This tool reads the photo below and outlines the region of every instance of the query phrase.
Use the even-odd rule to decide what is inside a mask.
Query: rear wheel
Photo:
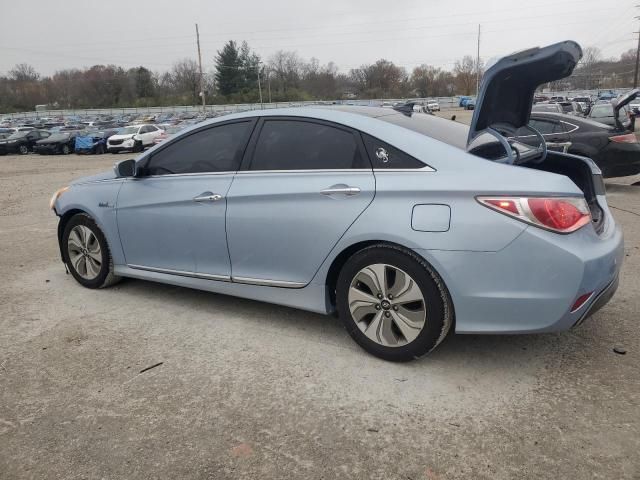
[[[92,218],[85,214],[77,214],[69,220],[64,230],[62,238],[62,249],[65,262],[74,278],[82,285],[88,288],[103,288],[116,283],[120,278],[113,274],[113,262],[105,236]]]
[[[29,151],[27,146],[25,145],[21,145],[19,148],[19,153],[23,155],[28,154]]]
[[[337,281],[336,298],[339,315],[352,338],[369,353],[384,359],[394,361],[408,361],[422,356],[433,350],[446,336],[452,323],[453,313],[450,298],[442,280],[426,261],[414,253],[399,247],[384,245],[373,245],[355,254],[346,262]]]

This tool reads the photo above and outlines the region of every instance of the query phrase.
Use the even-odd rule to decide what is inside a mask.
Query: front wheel
[[[67,155],[71,153],[71,150],[69,146],[65,144],[65,145],[62,146],[62,154]]]
[[[28,154],[29,151],[27,146],[25,145],[21,145],[19,148],[19,152],[21,155],[25,155]]]
[[[442,280],[426,261],[413,252],[398,247],[385,245],[376,245],[366,248],[353,255],[346,263],[340,273],[336,289],[336,298],[339,315],[348,332],[356,342],[368,352],[385,360],[398,361],[408,361],[422,356],[433,350],[446,336],[452,323],[453,309],[448,292]]]
[[[82,285],[88,288],[103,288],[116,283],[119,279],[113,272],[113,262],[105,236],[92,218],[85,214],[77,214],[69,220],[65,227],[61,241],[64,260],[74,278]]]

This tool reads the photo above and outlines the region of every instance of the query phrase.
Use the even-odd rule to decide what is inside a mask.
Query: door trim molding
[[[127,264],[128,267],[133,269],[140,270],[148,271],[156,273],[161,273],[203,279],[221,281],[230,282],[231,280],[230,276],[201,273],[184,271],[168,269],[153,267],[144,266],[132,264]]]
[[[306,286],[306,283],[286,281],[273,280],[267,279],[260,279],[245,277],[240,277],[232,276],[232,282],[236,283],[253,285],[264,286],[278,287],[285,288],[301,288]]]
[[[177,270],[145,266],[133,264],[127,264],[128,267],[132,269],[172,275],[188,277],[208,280],[229,282],[241,284],[287,288],[302,288],[306,286],[306,283],[265,279],[260,279],[245,277],[233,277],[222,275],[210,274]]]

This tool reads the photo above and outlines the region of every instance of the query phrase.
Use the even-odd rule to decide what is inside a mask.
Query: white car
[[[434,101],[429,101],[428,103],[427,101],[426,108],[430,111],[440,111],[440,107],[438,102]]]
[[[162,134],[163,130],[154,125],[148,124],[142,124],[138,125],[134,125],[121,128],[116,135],[109,137],[107,143],[107,152],[116,153],[122,151],[132,151],[136,152],[141,151],[146,147],[154,145],[154,140]]]

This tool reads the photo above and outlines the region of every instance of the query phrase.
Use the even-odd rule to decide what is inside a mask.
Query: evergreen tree
[[[243,41],[240,49],[239,56],[242,67],[242,79],[241,90],[251,90],[257,88],[258,74],[258,70],[260,67],[260,57],[250,49],[246,41]]]
[[[240,57],[240,52],[235,41],[231,40],[224,45],[221,51],[218,51],[215,61],[216,63],[216,72],[215,76],[217,88],[220,93],[225,96],[238,92],[242,87],[244,82],[243,75],[242,61]]]

